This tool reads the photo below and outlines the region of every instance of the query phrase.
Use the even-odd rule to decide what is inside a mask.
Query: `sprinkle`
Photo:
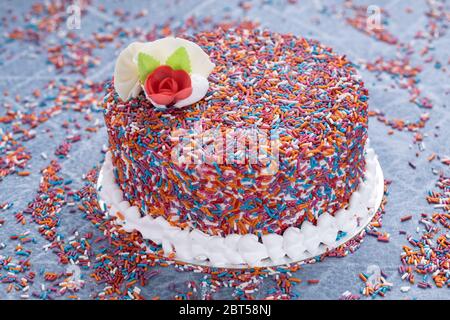
[[[408,286],[403,286],[400,288],[401,292],[405,293],[410,291],[410,287]]]
[[[411,215],[407,215],[409,216],[405,216],[401,217],[400,221],[403,222],[410,220],[412,217]]]
[[[308,284],[317,284],[321,281],[318,279],[311,279],[307,280]]]

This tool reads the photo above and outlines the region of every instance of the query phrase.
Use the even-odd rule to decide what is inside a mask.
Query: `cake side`
[[[209,78],[211,86],[204,99],[183,109],[157,110],[142,94],[126,102],[121,101],[111,85],[104,102],[105,117],[116,178],[128,201],[140,208],[142,214],[149,214],[154,217],[162,216],[174,226],[195,228],[211,235],[281,233],[290,226],[299,226],[305,220],[315,223],[318,217],[326,212],[333,213],[347,205],[351,195],[357,188],[365,168],[364,147],[367,136],[367,91],[357,76],[354,67],[344,58],[318,43],[289,35],[281,35],[264,31],[234,30],[222,30],[212,33],[201,33],[190,39],[201,46],[209,55],[216,66]],[[174,133],[179,131],[199,133],[195,129],[200,124],[202,133],[219,128],[223,131],[239,129],[238,138],[254,129],[271,134],[276,131],[279,144],[277,170],[266,174],[266,164],[237,161],[209,161],[197,163],[174,161],[173,152],[181,142]],[[269,147],[266,151],[270,154],[274,151]]]

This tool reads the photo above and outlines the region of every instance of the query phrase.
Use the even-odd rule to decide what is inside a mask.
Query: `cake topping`
[[[147,76],[144,85],[144,90],[148,99],[152,101],[153,104],[164,105],[170,105],[188,97],[192,94],[192,88],[190,76],[185,70],[175,70],[168,66],[159,66]]]
[[[138,42],[131,43],[126,49],[121,52],[117,60],[114,73],[114,82],[115,88],[120,98],[125,101],[138,96],[143,89],[148,100],[157,108],[164,108],[168,106],[179,108],[195,103],[204,97],[209,87],[207,78],[214,67],[208,56],[196,43],[180,38],[168,37],[151,42],[144,43]]]

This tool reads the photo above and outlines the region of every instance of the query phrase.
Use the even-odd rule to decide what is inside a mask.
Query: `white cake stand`
[[[132,206],[124,199],[123,194],[115,181],[111,156],[109,152],[99,174],[97,188],[101,207],[105,209],[106,215],[119,217],[116,222],[129,232],[136,230],[140,232],[144,239],[148,239],[161,246],[164,252],[164,258],[174,257],[175,262],[200,266],[236,269],[242,269],[254,267],[271,267],[304,262],[337,248],[361,234],[370,223],[382,203],[384,192],[384,179],[382,170],[374,150],[367,146],[365,151],[366,159],[366,171],[358,189],[354,192],[346,209],[339,210],[333,217],[327,213],[320,215],[316,227],[308,222],[304,222],[300,228],[289,227],[282,235],[270,235],[262,237],[262,241],[254,235],[231,235],[224,238],[217,236],[211,236],[194,229],[183,229],[172,226],[161,216],[155,219],[147,215],[142,217],[137,207]]]

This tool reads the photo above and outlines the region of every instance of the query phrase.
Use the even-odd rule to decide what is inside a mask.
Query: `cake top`
[[[181,108],[171,107],[161,110],[142,93],[122,104],[117,96],[118,103],[110,107],[115,111],[127,111],[126,123],[133,123],[133,128],[138,128],[147,136],[152,129],[159,131],[190,128],[200,121],[204,130],[215,128],[256,128],[260,130],[278,130],[282,143],[281,149],[299,150],[307,157],[317,153],[332,154],[335,147],[352,140],[352,133],[357,125],[367,127],[367,104],[368,94],[354,67],[345,57],[333,53],[332,49],[322,45],[316,41],[306,39],[289,34],[285,35],[267,31],[243,29],[219,29],[212,32],[204,32],[185,38],[200,47],[206,54],[197,59],[197,65],[207,69],[214,67],[208,77],[209,87],[204,97],[195,103]],[[296,158],[299,152],[295,150],[287,154],[287,158]],[[157,134],[158,138],[164,138],[166,134]]]

